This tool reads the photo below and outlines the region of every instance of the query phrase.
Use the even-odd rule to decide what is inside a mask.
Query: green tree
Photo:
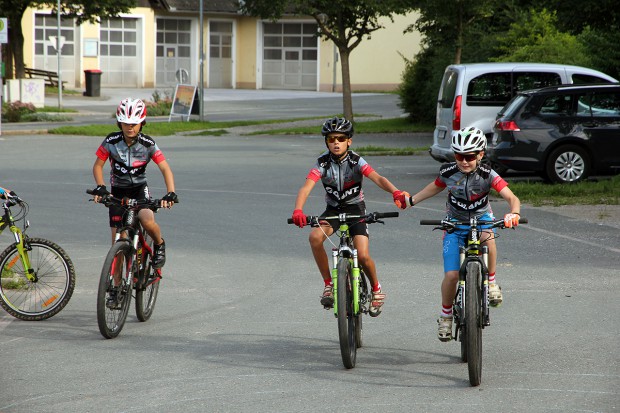
[[[24,39],[21,22],[25,11],[29,8],[51,8],[56,16],[58,2],[51,0],[46,1],[42,0],[0,0],[0,8],[2,17],[7,17],[9,28],[8,32],[9,42],[9,49],[14,61],[16,78],[24,78],[24,55],[23,51]],[[128,12],[131,8],[136,6],[137,0],[99,0],[95,1],[81,0],[70,2],[63,0],[60,5],[62,18],[74,18],[77,24],[79,25],[87,21],[96,22],[101,17],[115,17],[122,13]]]
[[[498,50],[502,53],[493,61],[513,61],[572,64],[582,66],[591,66],[592,60],[584,44],[576,36],[566,32],[560,32],[557,27],[557,14],[545,9],[539,10],[531,9],[525,13],[521,13],[516,21],[510,25],[508,32],[500,35]]]
[[[405,0],[358,0],[354,1],[346,0],[246,0],[240,2],[240,10],[250,15],[273,20],[279,20],[284,14],[310,16],[317,22],[319,28],[318,37],[329,39],[335,44],[339,51],[343,86],[343,114],[349,119],[353,119],[353,114],[351,94],[349,57],[351,53],[361,42],[365,38],[369,38],[373,32],[384,27],[380,24],[379,19],[384,16],[393,19],[394,15],[406,13],[410,9]]]

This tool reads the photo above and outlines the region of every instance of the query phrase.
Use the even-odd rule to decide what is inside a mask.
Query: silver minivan
[[[466,126],[474,126],[484,131],[490,143],[497,112],[517,93],[526,90],[562,84],[584,84],[618,82],[617,80],[599,71],[577,66],[535,63],[477,63],[469,64],[450,65],[445,70],[438,98],[436,117],[436,126],[430,153],[435,160],[442,162],[455,160],[450,148],[452,132]]]

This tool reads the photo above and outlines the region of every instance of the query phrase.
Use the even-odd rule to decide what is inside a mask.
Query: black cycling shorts
[[[127,198],[139,200],[145,200],[150,199],[150,193],[147,184],[143,184],[135,187],[130,187],[126,188],[122,187],[111,187],[111,193],[114,197],[119,198],[127,197]],[[127,211],[119,206],[113,205],[109,209],[109,219],[110,227],[118,228],[123,226],[123,214]]]
[[[361,203],[336,207],[328,206],[326,210],[321,215],[321,217],[331,216],[335,216],[341,213],[346,213],[358,215],[366,215],[365,203],[361,201]],[[368,226],[366,223],[358,223],[356,224],[349,224],[349,232],[352,238],[356,235],[361,235],[369,237]],[[329,223],[335,231],[339,228],[340,224],[339,220],[328,220]]]

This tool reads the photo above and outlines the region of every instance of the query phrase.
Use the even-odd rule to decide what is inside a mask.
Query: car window
[[[500,73],[487,73],[472,79],[467,88],[467,97],[466,104],[472,106],[503,106],[512,98],[511,89],[511,74],[507,72]]]
[[[526,90],[558,85],[562,83],[560,75],[556,73],[540,72],[514,72],[514,79],[515,93]]]
[[[451,107],[454,100],[458,78],[458,72],[454,71],[449,71],[444,74],[441,102],[442,106]]]
[[[509,117],[513,117],[515,112],[522,106],[523,102],[529,99],[529,96],[520,94],[515,96],[512,100],[503,107],[498,114],[498,117],[502,117],[505,116]]]
[[[582,84],[610,83],[609,82],[609,81],[605,79],[596,76],[576,73],[573,73],[571,77],[572,83],[577,85]]]
[[[599,93],[595,93],[591,97],[590,103],[591,107],[591,111],[593,116],[604,117],[616,117],[620,116],[620,93],[603,92]]]
[[[542,115],[569,115],[571,112],[571,95],[561,94],[563,95],[555,95],[547,96],[543,101],[538,112]]]
[[[577,116],[591,116],[590,107],[590,95],[585,93],[581,94],[576,95],[577,104],[577,108],[576,112]]]

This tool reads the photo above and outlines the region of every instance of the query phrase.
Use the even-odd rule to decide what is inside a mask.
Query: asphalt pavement
[[[98,333],[95,306],[100,269],[110,244],[106,208],[89,202],[84,190],[93,186],[92,165],[101,137],[31,134],[2,136],[2,185],[17,191],[30,204],[28,235],[52,239],[67,251],[77,269],[77,286],[68,306],[53,318],[40,322],[22,322],[0,310],[0,409],[3,413],[74,412],[252,412],[325,412],[374,410],[384,412],[614,412],[620,410],[618,340],[620,232],[619,228],[524,205],[522,214],[530,223],[498,234],[498,280],[503,289],[505,304],[491,312],[491,325],[483,331],[483,384],[475,389],[469,386],[466,363],[461,363],[459,343],[440,343],[435,335],[441,277],[441,234],[419,225],[419,220],[443,217],[446,195],[434,197],[401,213],[401,217],[370,226],[372,253],[387,300],[380,318],[364,318],[364,346],[359,349],[356,368],[347,371],[341,363],[336,319],[319,305],[322,284],[310,252],[307,230],[287,225],[297,192],[323,144],[316,136],[250,136],[232,133],[221,136],[176,135],[156,137],[174,172],[180,203],[156,215],[167,242],[168,257],[155,311],[148,323],[137,322],[133,309],[119,338],[107,341]],[[326,114],[342,104],[337,96],[304,96],[235,100],[231,98],[210,104],[224,118],[243,108],[255,107],[255,116],[290,115],[281,109]],[[369,164],[403,190],[417,191],[433,180],[440,164],[423,156],[368,157]],[[391,95],[368,95],[355,97],[354,111],[367,114],[400,112]],[[364,185],[367,207],[373,211],[395,211],[391,196],[369,182]],[[80,108],[113,125],[109,111],[116,103],[95,104],[89,99]],[[319,213],[325,206],[321,187],[316,186],[304,209],[308,214]],[[149,165],[149,185],[155,196],[162,196],[166,189],[156,166]],[[416,137],[388,135],[381,144],[404,144]],[[361,135],[354,137],[354,145],[380,138]],[[492,203],[497,215],[506,212],[505,202]],[[0,240],[7,246],[11,239],[6,231]]]

